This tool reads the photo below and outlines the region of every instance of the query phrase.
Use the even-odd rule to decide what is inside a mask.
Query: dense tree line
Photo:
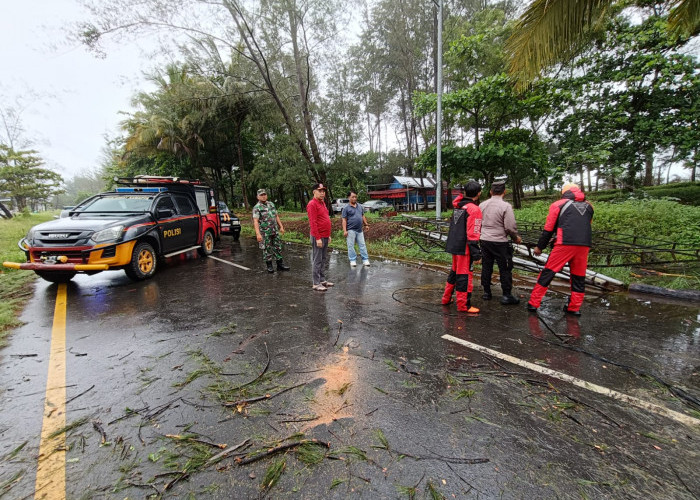
[[[84,41],[97,51],[104,36],[128,37],[152,29],[177,41],[178,61],[152,72],[153,90],[135,95],[136,110],[123,121],[124,134],[112,144],[107,177],[142,173],[202,178],[218,188],[224,200],[249,205],[258,187],[266,187],[281,205],[303,207],[312,181],[329,184],[331,197],[342,197],[349,187],[363,193],[366,186],[387,185],[395,173],[420,176],[435,170],[436,50],[444,50],[443,177],[451,186],[473,177],[489,183],[495,176],[508,175],[518,204],[527,186],[547,189],[572,175],[590,189],[604,185],[615,187],[660,182],[662,166],[685,161],[694,177],[698,159],[698,102],[700,86],[698,58],[685,51],[697,30],[697,12],[684,16],[696,23],[678,23],[678,10],[693,2],[657,2],[645,0],[630,3],[591,1],[589,15],[560,14],[563,30],[573,36],[553,55],[517,51],[522,47],[552,46],[529,21],[548,18],[545,30],[556,34],[556,14],[567,1],[532,2],[523,14],[514,1],[445,0],[443,48],[436,47],[437,10],[432,2],[413,0],[380,0],[348,3],[335,0],[278,0],[270,2],[179,0],[108,0],[91,4],[93,18],[80,29]],[[522,54],[536,54],[534,63]],[[512,64],[515,55],[523,65]]]

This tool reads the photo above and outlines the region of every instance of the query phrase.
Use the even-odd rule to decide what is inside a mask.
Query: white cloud
[[[153,61],[146,58],[143,51],[135,44],[107,47],[105,59],[97,58],[82,46],[67,40],[68,28],[87,16],[75,0],[28,0],[24,2],[4,1],[0,18],[0,104],[4,108],[19,102],[23,105],[22,122],[25,130],[24,138],[30,140],[49,166],[67,178],[81,172],[99,167],[101,153],[105,143],[105,135],[112,137],[118,133],[120,121],[125,117],[118,112],[132,110],[130,100],[134,93],[147,87],[141,74],[153,66]]]

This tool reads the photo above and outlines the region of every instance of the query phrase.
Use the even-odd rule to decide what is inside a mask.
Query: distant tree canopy
[[[188,40],[177,45],[182,58],[152,74],[155,90],[135,95],[136,110],[123,121],[123,134],[113,145],[107,171],[109,176],[143,173],[201,178],[216,188],[224,200],[249,206],[259,186],[269,189],[279,204],[300,207],[306,203],[313,181],[330,185],[329,197],[341,197],[351,188],[363,197],[367,186],[386,185],[398,174],[421,176],[435,171],[437,12],[420,0],[372,0],[355,14],[361,29],[354,45],[347,44],[343,27],[349,24],[348,4],[334,0],[250,4],[234,0],[213,3],[200,0],[107,0],[90,4],[93,16],[80,33],[92,48],[105,36],[130,36],[142,30],[162,29],[185,34]],[[517,44],[539,43],[568,26],[566,0],[534,0],[520,19],[518,1],[459,0],[444,5],[443,178],[451,185],[473,177],[489,183],[495,176],[507,176],[517,204],[528,186],[550,188],[568,175],[593,188],[590,176],[613,187],[656,183],[652,169],[661,162],[688,165],[694,178],[698,154],[698,58],[683,51],[697,30],[672,18],[693,2],[641,0],[623,2],[592,0],[591,19],[577,18],[584,30],[565,51],[513,75],[512,59]],[[535,82],[521,78],[536,66]],[[533,23],[532,12],[544,14],[542,24]],[[631,22],[629,6],[635,7],[635,23]],[[190,15],[207,8],[208,16]]]
[[[5,145],[0,144],[0,193],[7,193],[12,199],[17,209],[22,210],[41,204],[47,204],[52,197],[63,192],[61,185],[64,179],[58,174],[48,169],[42,168],[43,160],[38,156],[37,152],[32,150],[22,151],[16,151]]]

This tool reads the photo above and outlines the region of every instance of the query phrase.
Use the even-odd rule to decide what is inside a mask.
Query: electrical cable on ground
[[[684,390],[666,381],[655,375],[640,369],[618,362],[612,360],[574,345],[561,341],[559,342],[542,338],[538,338],[531,336],[533,339],[558,347],[577,352],[603,362],[626,370],[638,376],[650,378],[666,388],[672,394],[694,410],[700,411],[700,399]],[[399,303],[408,307],[446,316],[451,317],[458,317],[473,316],[466,313],[448,313],[430,308],[408,303],[398,298],[396,294],[408,290],[412,291],[419,289],[416,287],[405,287],[407,288],[396,289],[392,294],[392,299]],[[541,315],[537,314],[538,320],[556,337],[561,340],[562,337],[556,333],[552,327],[544,320]]]

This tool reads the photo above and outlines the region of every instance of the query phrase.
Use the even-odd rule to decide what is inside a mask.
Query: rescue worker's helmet
[[[561,193],[563,194],[571,190],[576,191],[580,191],[580,189],[578,185],[574,183],[566,183],[562,186]]]

